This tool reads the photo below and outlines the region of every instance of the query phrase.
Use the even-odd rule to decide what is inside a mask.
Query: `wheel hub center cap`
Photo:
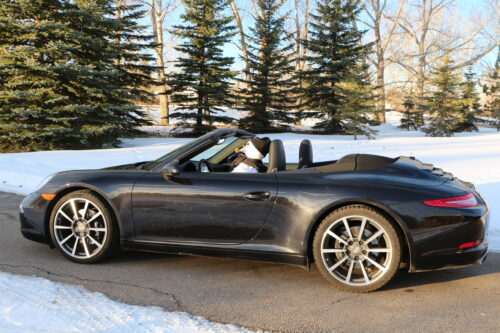
[[[358,257],[363,257],[365,253],[366,247],[365,249],[365,245],[358,241],[355,241],[351,243],[347,248],[349,256],[354,259],[358,259]]]
[[[79,234],[81,236],[85,235],[88,231],[88,227],[86,222],[82,222],[80,221],[76,223],[75,229],[75,233]]]

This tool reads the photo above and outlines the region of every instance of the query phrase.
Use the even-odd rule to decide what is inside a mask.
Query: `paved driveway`
[[[0,192],[0,270],[25,275],[34,275],[61,282],[82,285],[91,290],[101,292],[114,299],[137,305],[159,305],[170,311],[183,311],[202,316],[214,321],[237,324],[248,328],[290,332],[403,332],[498,332],[500,328],[500,254],[491,253],[485,264],[461,269],[411,274],[401,273],[384,290],[368,294],[352,294],[336,290],[327,283],[314,267],[310,272],[296,267],[249,261],[138,253],[124,253],[117,257],[96,265],[78,265],[68,261],[47,246],[26,240],[20,235],[17,214],[17,209],[22,197]]]

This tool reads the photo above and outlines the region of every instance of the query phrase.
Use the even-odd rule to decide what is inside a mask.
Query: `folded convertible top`
[[[363,154],[351,154],[343,157],[335,163],[316,167],[316,170],[323,173],[334,172],[351,171],[355,171],[373,169],[383,167],[391,164],[395,162],[398,158],[390,158],[382,156],[377,155]]]

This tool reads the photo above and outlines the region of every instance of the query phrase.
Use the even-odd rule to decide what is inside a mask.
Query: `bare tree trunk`
[[[376,72],[377,92],[376,101],[377,99],[376,106],[377,116],[377,120],[382,123],[386,123],[385,110],[386,105],[385,86],[385,60],[382,56],[382,58],[378,58]]]
[[[239,12],[234,0],[229,0],[229,2],[237,27],[239,33],[241,48],[241,50],[243,58],[244,66],[243,70],[245,74],[245,80],[248,80],[248,74],[249,64],[247,47],[244,29]]]
[[[385,34],[382,31],[382,21],[385,16],[389,16],[386,12],[387,0],[363,0],[362,4],[370,22],[362,22],[373,29],[375,49],[375,60],[370,60],[376,69],[376,85],[377,83],[375,110],[376,110],[376,118],[379,122],[384,123],[386,122],[385,112],[386,104],[385,78],[386,60],[386,53],[401,13],[406,0],[400,0],[396,14],[392,18],[393,22],[392,25]]]
[[[424,54],[419,55],[417,73],[416,77],[417,95],[420,98],[424,97],[425,93],[426,75],[425,71],[425,67],[426,63]]]
[[[380,28],[380,16],[376,15],[374,23],[375,44],[376,56],[376,80],[377,84],[376,99],[375,107],[376,111],[376,118],[380,123],[385,123],[385,85],[384,78],[385,64],[384,51],[382,47],[382,40]]]
[[[305,46],[303,42],[307,40],[308,36],[309,7],[309,0],[305,0],[304,5],[303,16],[304,16],[302,24],[300,19],[301,15],[300,10],[300,0],[294,0],[294,10],[295,34],[296,35],[295,40],[296,45],[295,50],[295,61],[296,65],[295,70],[298,75],[298,86],[301,91],[303,87],[303,81],[300,73],[304,70],[305,62],[304,58],[307,51]],[[297,111],[300,111],[303,101],[300,93],[296,101]],[[298,118],[294,125],[300,126],[302,121]]]
[[[299,0],[294,0],[294,13],[295,17],[294,19],[295,23],[296,35],[296,49],[295,53],[296,67],[296,71],[299,71],[301,66],[301,48],[302,50],[301,43],[302,38],[301,35],[301,27],[299,17]]]
[[[158,68],[159,97],[160,117],[159,125],[167,126],[170,124],[169,119],[169,99],[167,95],[169,88],[166,82],[167,76],[165,65],[165,56],[164,52],[165,48],[164,37],[164,21],[167,15],[177,8],[181,2],[174,0],[167,0],[165,5],[162,0],[141,0],[140,2],[150,7],[150,15],[154,40],[157,45],[154,49],[156,56],[156,64]]]
[[[160,118],[159,125],[164,126],[169,126],[169,103],[167,94],[166,77],[164,59],[164,43],[163,24],[163,20],[161,16],[162,12],[162,0],[151,0],[150,7],[151,5],[151,17],[153,33],[155,42],[158,45],[154,48],[156,55],[156,59],[158,70],[159,94]]]

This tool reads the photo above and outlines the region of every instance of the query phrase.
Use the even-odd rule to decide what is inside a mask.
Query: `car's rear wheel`
[[[313,245],[313,253],[316,264],[321,273],[330,281],[340,289],[353,292],[369,292],[380,288],[390,281],[398,269],[401,259],[401,242],[397,232],[389,220],[377,211],[369,207],[361,205],[351,205],[335,210],[322,221],[316,232]]]
[[[58,250],[68,259],[80,263],[92,263],[103,259],[109,255],[118,245],[118,234],[112,217],[106,204],[91,192],[86,190],[80,190],[68,194],[64,196],[57,202],[52,211],[50,219],[50,231],[53,243]]]

